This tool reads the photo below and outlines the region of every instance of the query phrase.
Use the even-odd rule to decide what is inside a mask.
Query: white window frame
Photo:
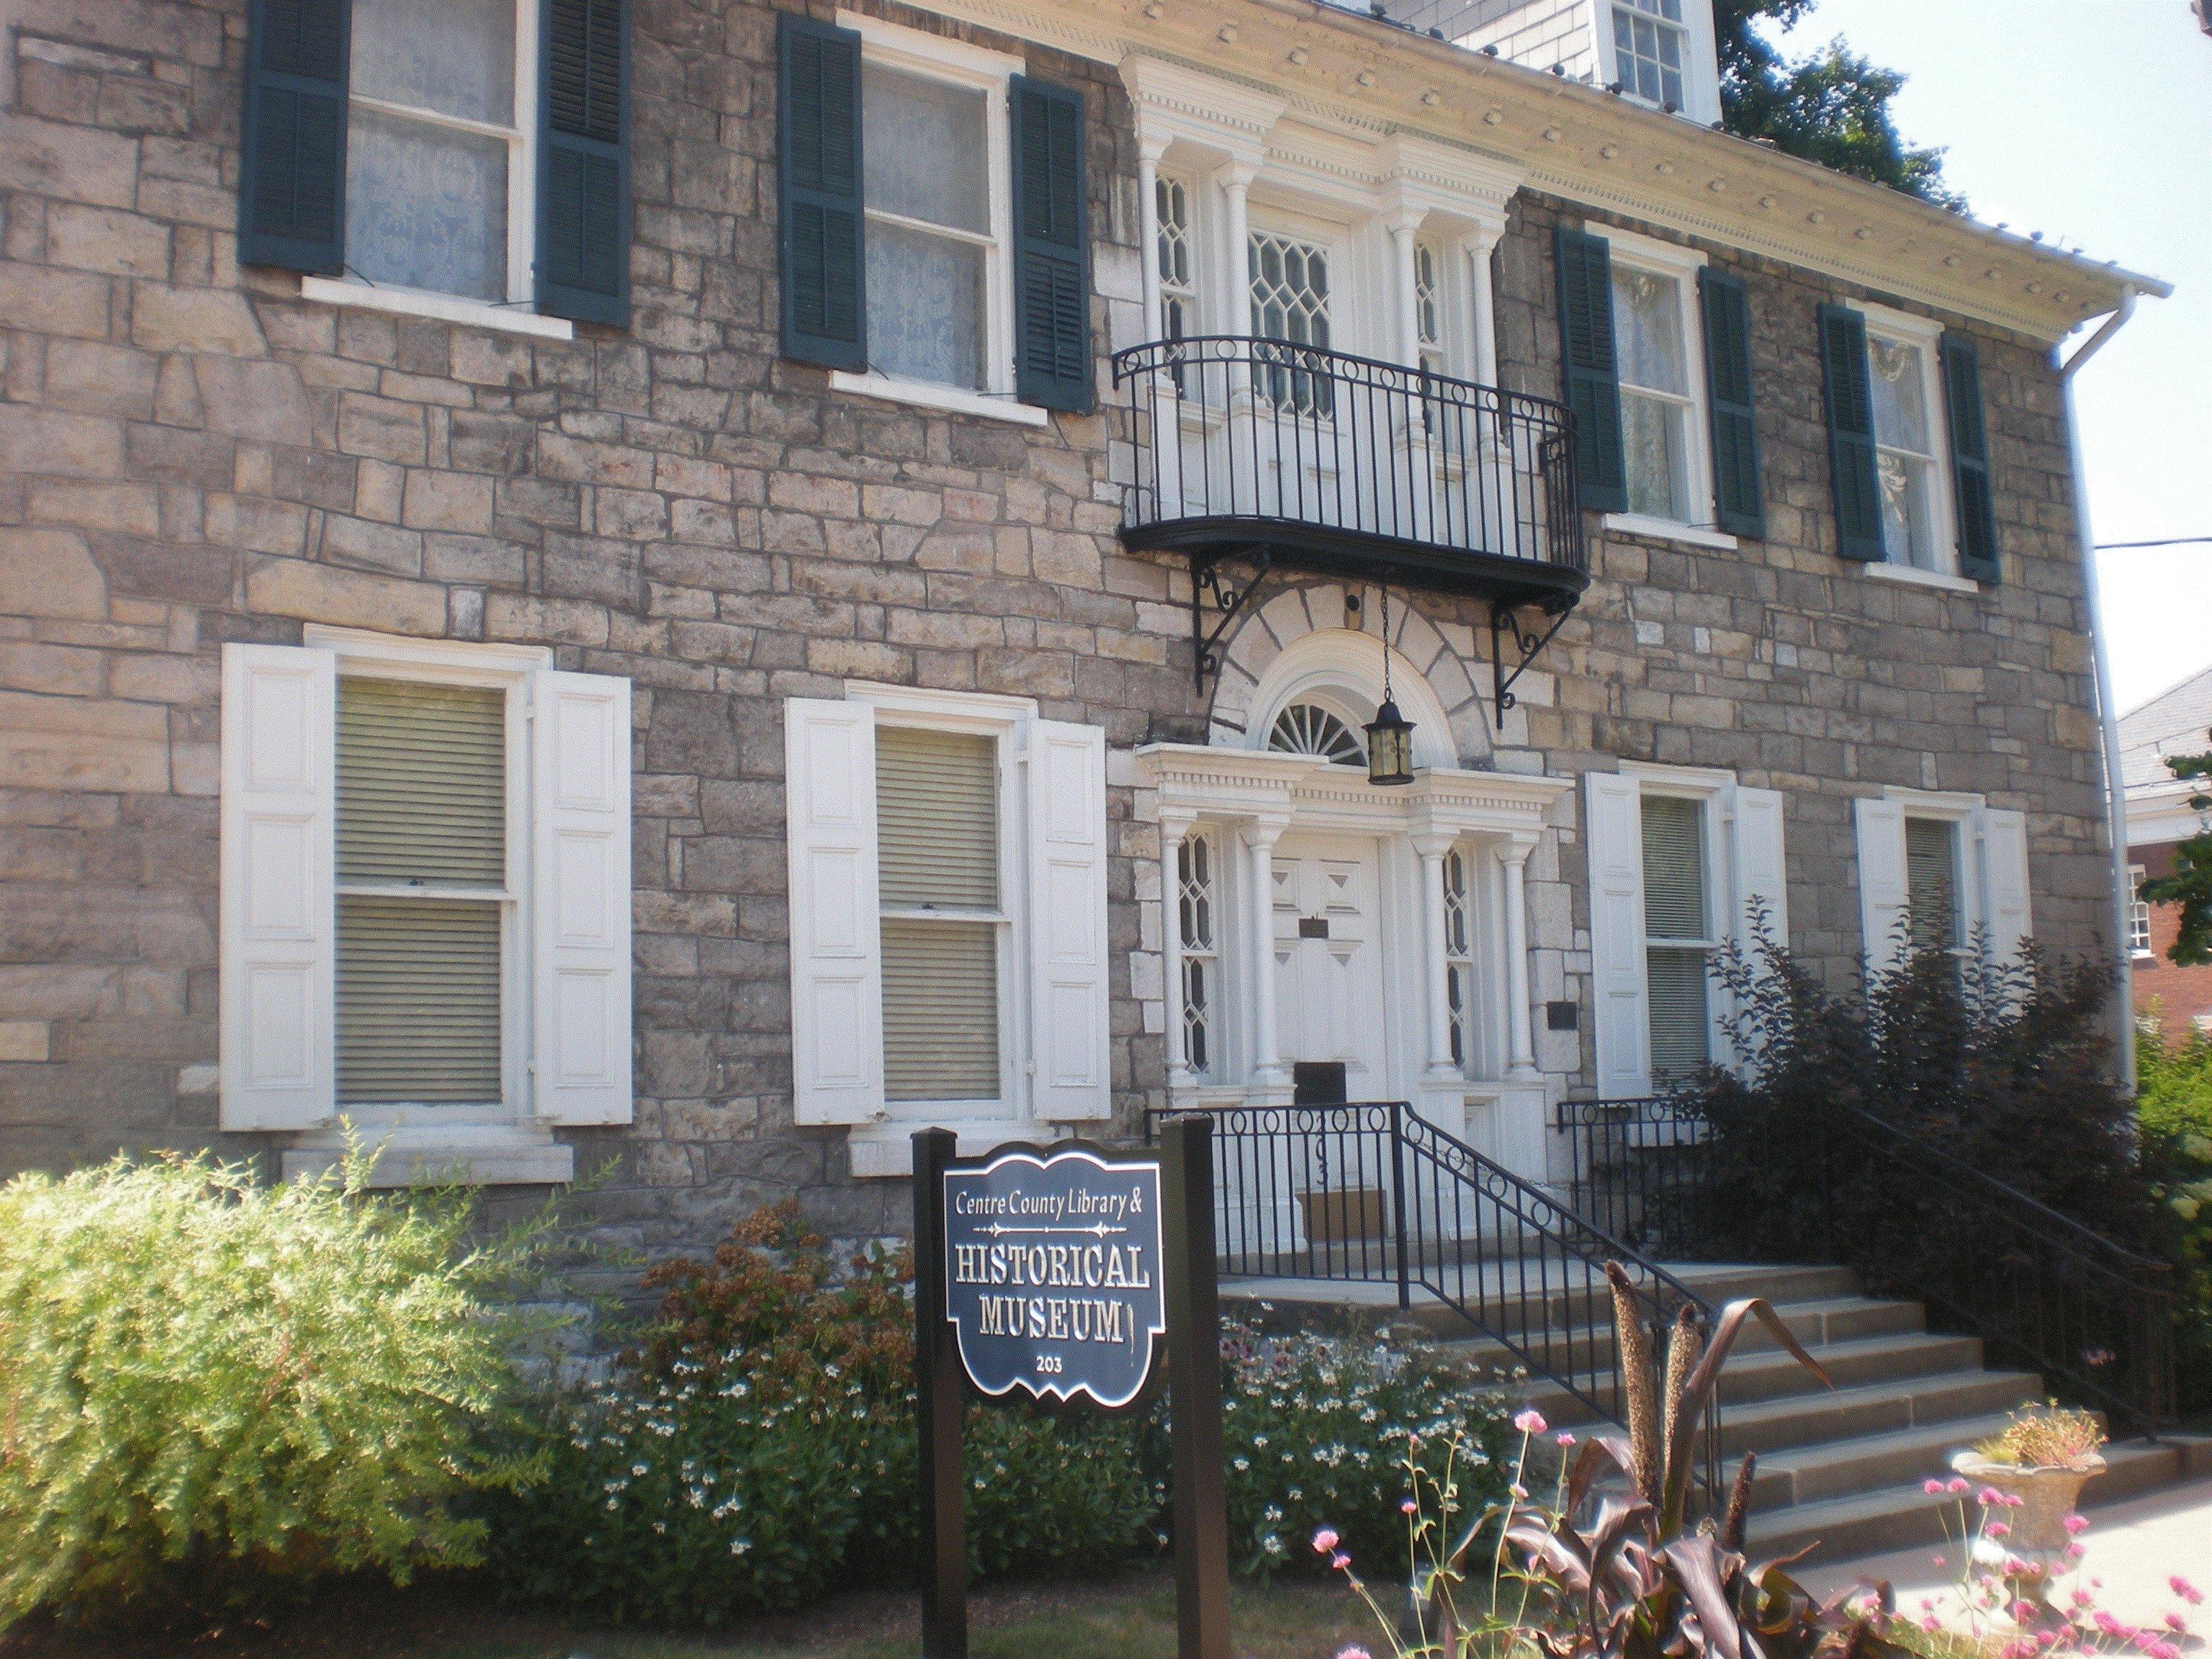
[[[1882,563],[1868,567],[1888,576],[1929,579],[1930,586],[1964,584],[1969,592],[1979,586],[1959,574],[1956,520],[1953,496],[1948,408],[1939,359],[1943,325],[1934,319],[1870,303],[1856,303],[1848,307],[1861,315],[1866,331],[1869,386],[1874,374],[1872,355],[1876,336],[1914,347],[1920,354],[1923,398],[1929,421],[1930,478],[1929,508],[1936,565],[1931,568],[1912,564],[1907,549],[1902,556],[1887,544],[1885,523]],[[1877,495],[1880,492],[1879,465],[1884,447],[1876,441]]]
[[[1219,1082],[1226,1077],[1223,1044],[1228,1032],[1223,978],[1223,945],[1225,888],[1222,859],[1236,832],[1231,827],[1202,819],[1191,825],[1180,843],[1176,861],[1176,891],[1169,896],[1169,924],[1176,928],[1179,948],[1177,964],[1184,981],[1176,989],[1177,1013],[1183,1024],[1181,1052],[1193,1081],[1202,1084]],[[1209,937],[1200,942],[1182,925],[1185,900],[1202,900],[1211,923]],[[1207,993],[1202,1011],[1194,1008],[1189,994],[1190,975],[1194,965],[1203,971]],[[1203,883],[1186,878],[1183,866],[1194,860],[1193,847],[1204,847],[1206,868]],[[1189,1037],[1194,1028],[1202,1032],[1206,1050],[1203,1064],[1192,1063]]]
[[[990,231],[969,234],[933,224],[919,226],[931,234],[971,241],[984,252],[984,386],[980,389],[957,387],[887,374],[878,370],[832,370],[830,381],[836,389],[954,412],[979,415],[1027,425],[1047,426],[1048,411],[1016,402],[1013,301],[1013,229],[1011,170],[1010,80],[1026,68],[1019,58],[885,21],[875,16],[840,9],[836,22],[861,36],[863,62],[983,93],[986,102],[986,179]],[[866,222],[908,223],[904,220],[864,205]]]
[[[1717,50],[1711,6],[1699,0],[1684,0],[1680,25],[1685,37],[1683,103],[1677,115],[1708,127],[1720,119]],[[1621,69],[1613,33],[1613,13],[1619,0],[1603,0],[1590,9],[1591,29],[1601,84],[1622,86],[1622,98],[1639,107],[1659,110],[1662,104],[1647,100],[1628,88]]]
[[[2148,878],[2146,866],[2131,863],[2128,867],[2130,887],[2129,915],[2129,936],[2130,955],[2136,959],[2149,959],[2155,955],[2151,945],[2151,907],[2142,897],[2141,890]]]
[[[1156,275],[1160,311],[1152,320],[1152,337],[1160,340],[1199,336],[1206,332],[1200,296],[1202,289],[1202,261],[1199,220],[1200,183],[1199,177],[1179,169],[1161,169],[1155,173],[1154,244],[1149,253]],[[1187,274],[1181,283],[1172,281],[1161,259],[1168,244],[1170,221],[1160,210],[1171,191],[1181,192],[1183,213],[1178,233]],[[1186,324],[1180,337],[1170,331],[1167,313],[1170,302],[1181,304]]]
[[[553,338],[574,338],[571,321],[523,309],[534,302],[539,137],[541,0],[512,0],[515,48],[512,124],[492,123],[349,91],[349,119],[355,108],[504,142],[507,147],[505,302],[378,283],[350,274],[333,278],[303,274],[300,283],[302,298],[327,303],[438,319]]]
[[[2000,963],[2008,960],[2032,930],[2032,892],[2024,813],[1991,807],[1981,794],[1917,790],[1888,785],[1880,797],[1860,797],[1854,806],[1854,851],[1858,876],[1863,957],[1879,970],[1894,964],[1895,917],[1910,896],[1904,862],[1904,818],[1942,820],[1955,824],[1962,957],[1972,949],[1978,933],[1988,939],[1990,955]],[[1890,890],[1891,873],[1871,844],[1874,837],[1894,835],[1896,891]]]
[[[1699,274],[1709,261],[1698,250],[1607,226],[1589,225],[1588,233],[1607,241],[1612,264],[1666,277],[1674,282],[1684,349],[1687,396],[1680,398],[1620,384],[1622,397],[1647,396],[1675,401],[1684,408],[1685,486],[1689,518],[1679,520],[1626,511],[1604,514],[1601,526],[1606,531],[1662,538],[1725,550],[1737,548],[1738,538],[1720,529],[1711,518],[1714,500],[1705,346],[1698,293]]]

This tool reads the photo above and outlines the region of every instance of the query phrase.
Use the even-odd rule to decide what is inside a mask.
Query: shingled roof
[[[2162,758],[2169,754],[2198,754],[2212,750],[2212,666],[2209,666],[2120,717],[2118,726],[2124,785],[2130,792],[2173,781]]]

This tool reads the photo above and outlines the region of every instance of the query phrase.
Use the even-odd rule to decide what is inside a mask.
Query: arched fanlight
[[[1370,784],[1380,786],[1403,786],[1413,781],[1411,744],[1413,725],[1405,720],[1395,704],[1391,693],[1387,587],[1382,596],[1382,647],[1384,660],[1383,697],[1374,720],[1366,726]]]

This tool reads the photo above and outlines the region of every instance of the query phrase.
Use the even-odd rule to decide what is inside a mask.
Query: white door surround
[[[1149,744],[1134,751],[1141,782],[1154,793],[1162,856],[1162,1013],[1171,1104],[1287,1103],[1292,1097],[1292,1063],[1329,1034],[1283,1030],[1305,993],[1279,988],[1281,927],[1294,932],[1306,894],[1294,891],[1279,913],[1277,873],[1332,858],[1372,871],[1376,892],[1371,924],[1363,900],[1346,900],[1371,938],[1380,1000],[1378,1033],[1352,1041],[1372,1079],[1346,1077],[1351,1098],[1403,1099],[1508,1166],[1540,1180],[1545,1173],[1545,1083],[1535,1065],[1524,880],[1549,808],[1573,787],[1567,779],[1427,766],[1404,788],[1370,786],[1364,771],[1309,756],[1197,744]],[[1207,1066],[1200,1076],[1186,1062],[1182,939],[1176,906],[1184,842],[1202,836],[1209,843],[1215,922]],[[1443,956],[1445,855],[1455,847],[1471,860],[1476,1019],[1465,1066],[1453,1063]]]

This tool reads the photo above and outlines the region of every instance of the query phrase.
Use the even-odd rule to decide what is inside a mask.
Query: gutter
[[[2132,317],[2139,295],[2134,283],[2124,284],[2118,306],[2089,339],[2059,364],[2075,498],[2075,519],[2086,600],[2089,610],[2095,694],[2100,720],[2108,802],[2114,952],[2117,964],[2115,1023],[2119,1079],[2130,1097],[2136,1088],[2131,956],[2128,942],[2131,894],[2128,880],[2126,801],[2117,712],[2112,697],[2108,645],[2102,617],[2094,539],[2089,519],[2081,438],[2074,394],[2074,376]]]

